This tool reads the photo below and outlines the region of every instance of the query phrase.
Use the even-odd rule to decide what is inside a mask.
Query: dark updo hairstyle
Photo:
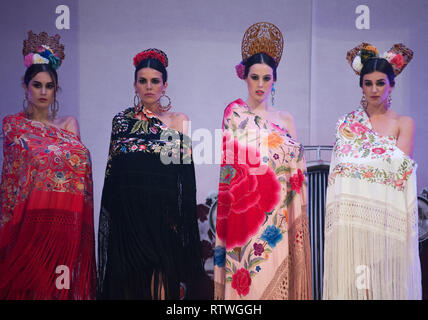
[[[395,75],[393,69],[391,65],[386,59],[382,58],[374,57],[376,58],[371,58],[369,59],[365,62],[363,62],[363,67],[360,73],[360,87],[364,86],[363,85],[363,79],[364,75],[372,73],[376,71],[381,72],[387,75],[389,82],[391,87],[394,87],[395,83]]]
[[[46,72],[50,75],[55,86],[55,92],[57,91],[58,87],[58,76],[56,70],[48,64],[33,64],[29,67],[28,67],[24,75],[23,80],[23,84],[27,86],[28,88],[29,83],[38,73],[42,72]]]
[[[265,53],[261,52],[262,53],[257,53],[251,56],[247,59],[243,63],[245,67],[244,78],[245,80],[248,76],[249,70],[252,65],[257,64],[265,64],[269,66],[273,69],[273,78],[275,82],[277,79],[277,75],[276,71],[277,67],[274,59]]]
[[[162,79],[164,84],[167,80],[167,73],[166,69],[162,63],[157,59],[153,58],[149,58],[143,60],[136,66],[134,77],[136,83],[137,81],[137,74],[140,69],[145,68],[151,68],[156,70],[162,73]]]

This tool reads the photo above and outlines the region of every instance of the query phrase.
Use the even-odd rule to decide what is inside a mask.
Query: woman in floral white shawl
[[[363,91],[362,107],[342,117],[337,124],[336,141],[332,157],[327,195],[325,231],[325,243],[323,299],[421,299],[421,275],[417,236],[416,164],[412,159],[413,148],[414,122],[410,117],[399,115],[391,109],[391,93],[395,83],[394,78],[403,70],[414,54],[401,44],[396,45],[380,59],[377,49],[368,44],[364,43],[348,52],[347,58],[356,73],[360,75],[360,85]]]

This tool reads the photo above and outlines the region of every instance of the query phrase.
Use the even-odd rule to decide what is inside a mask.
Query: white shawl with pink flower
[[[361,107],[338,121],[335,146],[333,151],[328,184],[326,206],[323,299],[421,299],[421,274],[418,247],[417,200],[416,192],[416,163],[396,146],[396,138],[392,136],[380,136],[373,129],[367,114]]]

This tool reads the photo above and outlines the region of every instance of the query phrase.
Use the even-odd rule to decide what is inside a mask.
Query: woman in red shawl
[[[95,299],[96,270],[94,246],[92,180],[90,154],[80,140],[77,120],[72,117],[56,117],[58,106],[56,95],[58,87],[58,79],[56,71],[64,58],[63,47],[59,42],[59,35],[52,37],[43,32],[36,36],[30,31],[28,40],[24,41],[24,62],[27,68],[23,83],[25,92],[24,111],[13,115],[6,116],[3,120],[4,148],[4,159],[0,192],[0,299]]]

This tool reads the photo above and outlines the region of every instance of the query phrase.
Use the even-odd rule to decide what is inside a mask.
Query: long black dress
[[[109,154],[102,196],[98,238],[98,270],[99,276],[98,299],[180,299],[180,287],[187,287],[186,299],[205,298],[199,286],[206,280],[203,266],[196,212],[196,192],[194,168],[191,152],[190,139],[177,131],[167,128],[150,110],[143,108],[137,115],[133,107],[114,116]]]

